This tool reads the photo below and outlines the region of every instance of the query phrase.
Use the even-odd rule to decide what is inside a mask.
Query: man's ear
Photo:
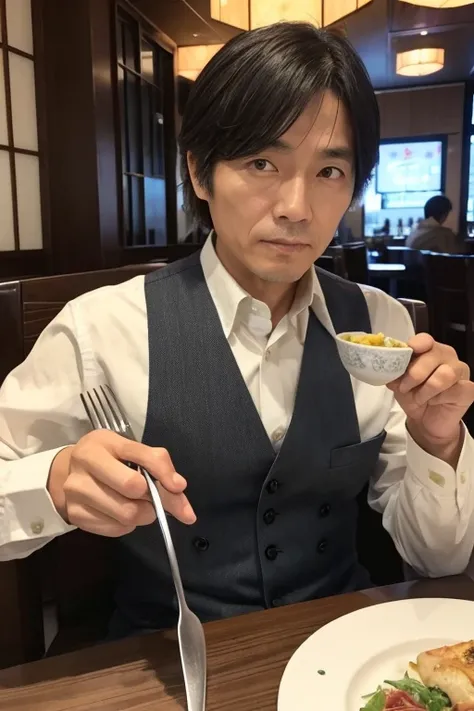
[[[207,191],[201,184],[198,179],[196,175],[196,168],[195,159],[189,151],[186,156],[188,168],[191,180],[194,191],[198,198],[202,200],[209,201],[209,195]]]

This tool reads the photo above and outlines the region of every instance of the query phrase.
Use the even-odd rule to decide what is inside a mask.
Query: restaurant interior
[[[317,265],[343,278],[382,289],[407,305],[416,330],[455,347],[459,357],[474,369],[474,2],[444,0],[56,0],[0,0],[0,382],[27,356],[42,331],[68,301],[88,291],[150,272],[200,249],[207,235],[194,227],[184,206],[176,140],[189,91],[202,68],[227,41],[239,33],[283,20],[303,20],[344,32],[361,56],[375,88],[381,116],[380,160],[363,197],[351,206]],[[28,558],[0,563],[0,669],[17,671],[0,674],[0,711],[87,709],[183,709],[185,699],[175,636],[166,634],[159,649],[148,639],[113,648],[105,661],[96,643],[105,637],[115,573],[106,539],[95,538],[92,555],[89,535],[76,531],[58,539]],[[209,628],[210,709],[275,709],[275,695],[285,662],[308,633],[332,618],[376,601],[415,596],[414,590],[399,586],[418,585],[416,596],[463,597],[474,600],[474,584],[456,577],[432,591],[426,582],[402,583],[403,573],[390,556],[380,566],[378,584],[391,586],[364,603],[360,595],[327,603],[312,615],[291,610],[279,637],[277,626],[234,620]],[[423,222],[428,199],[445,194],[453,205],[445,224],[461,248],[444,252],[408,247],[411,233]],[[465,422],[474,435],[474,413],[468,412]],[[76,707],[65,700],[79,694]],[[45,666],[30,665],[46,656]],[[107,702],[99,693],[107,686]]]

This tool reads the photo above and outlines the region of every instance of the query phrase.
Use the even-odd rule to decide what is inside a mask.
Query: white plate
[[[326,708],[341,711],[359,711],[364,705],[363,696],[372,692],[386,679],[396,680],[403,677],[409,664],[420,652],[443,645],[474,639],[474,602],[450,599],[424,598],[398,601],[374,605],[341,617],[324,626],[305,641],[292,656],[283,674],[278,697],[278,711],[321,711]],[[318,674],[321,669],[325,674]]]

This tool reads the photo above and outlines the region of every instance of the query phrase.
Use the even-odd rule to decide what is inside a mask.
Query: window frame
[[[14,246],[13,250],[0,250],[0,259],[6,259],[9,263],[20,261],[20,254],[27,254],[30,258],[43,253],[46,248],[49,235],[46,218],[46,202],[44,194],[44,165],[41,147],[44,127],[42,120],[42,98],[38,78],[39,72],[38,61],[41,54],[41,45],[41,39],[35,31],[35,26],[38,21],[37,8],[32,0],[31,5],[33,40],[33,53],[26,52],[10,45],[8,41],[8,28],[6,6],[6,0],[0,0],[0,23],[1,29],[0,46],[3,62],[5,97],[5,105],[7,128],[7,144],[0,144],[0,151],[8,153],[11,179],[11,196],[13,215],[13,232]],[[33,62],[35,82],[35,95],[37,114],[38,150],[33,150],[15,147],[14,137],[12,99],[10,72],[10,53],[25,58]],[[20,241],[18,191],[15,155],[27,155],[37,157],[39,162],[42,235],[42,249],[22,249]]]
[[[471,80],[466,82],[465,86],[464,109],[463,126],[462,149],[461,186],[460,225],[460,234],[467,235],[467,218],[469,189],[469,179],[471,152],[472,151],[474,160],[474,144],[471,145],[471,139],[474,135],[474,81]]]
[[[121,100],[119,88],[119,72],[134,74],[140,83],[139,132],[143,131],[142,114],[142,101],[141,90],[142,82],[146,82],[162,93],[163,137],[163,174],[165,195],[164,204],[166,212],[166,245],[177,243],[177,196],[176,173],[177,149],[175,96],[176,96],[176,68],[175,64],[176,44],[149,21],[145,16],[126,0],[117,0],[115,7],[114,25],[112,34],[112,72],[114,87],[116,113],[116,138],[118,215],[121,244],[124,251],[144,249],[151,250],[162,247],[159,243],[146,243],[146,233],[145,186],[141,190],[141,204],[145,230],[145,239],[143,244],[127,244],[125,200],[123,180],[125,176],[141,179],[145,182],[147,176],[143,168],[140,172],[124,171],[124,155],[123,138],[125,134],[122,116]],[[120,61],[117,37],[119,22],[123,19],[130,19],[138,25],[138,50],[143,40],[156,46],[167,54],[168,71],[163,73],[163,87],[151,82],[140,70],[140,56],[136,57],[136,69],[128,68],[125,61]]]

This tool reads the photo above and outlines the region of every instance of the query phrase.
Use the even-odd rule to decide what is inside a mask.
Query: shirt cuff
[[[437,497],[452,497],[455,493],[458,505],[462,506],[468,494],[473,476],[474,452],[474,442],[465,425],[462,423],[464,438],[463,445],[456,470],[449,464],[429,454],[416,443],[407,430],[407,476],[411,476],[417,483]]]
[[[2,481],[0,485],[0,509],[3,508],[0,529],[0,545],[29,540],[51,538],[75,529],[66,523],[56,510],[47,488],[48,477],[53,460],[64,447],[52,450],[9,462],[3,464],[6,470],[1,472],[2,476]]]

